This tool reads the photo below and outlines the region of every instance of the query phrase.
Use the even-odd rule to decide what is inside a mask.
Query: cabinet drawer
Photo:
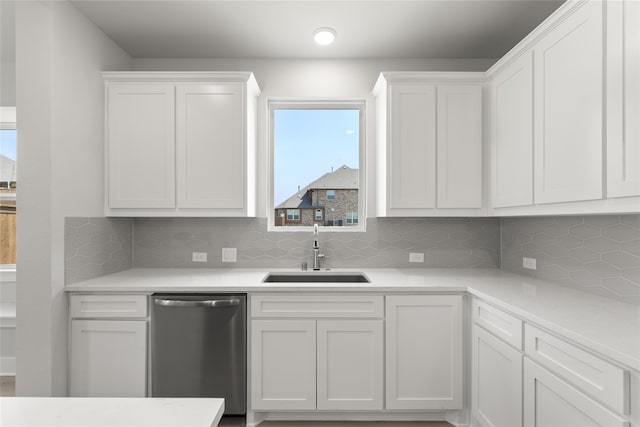
[[[334,295],[326,296],[313,295],[309,296],[302,296],[284,295],[282,296],[255,296],[251,298],[251,317],[276,317],[281,318],[286,317],[341,318],[382,318],[384,314],[383,296],[338,296]]]
[[[511,345],[520,350],[522,349],[522,321],[511,315],[479,300],[473,299],[473,320],[474,322]]]
[[[143,318],[147,316],[147,295],[71,295],[70,300],[70,312],[72,318]]]
[[[525,328],[525,352],[530,357],[553,372],[564,378],[576,387],[595,398],[618,413],[629,414],[629,372],[580,349],[532,326],[527,324]]]

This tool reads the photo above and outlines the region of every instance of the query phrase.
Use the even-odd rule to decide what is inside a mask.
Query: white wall
[[[67,2],[33,2],[16,2],[16,92],[18,116],[18,157],[20,164],[20,188],[17,198],[17,330],[16,343],[17,375],[16,393],[21,396],[67,395],[67,305],[64,291],[64,216],[103,216],[103,91],[102,70],[130,69],[130,57]]]
[[[0,106],[16,106],[15,80],[15,62],[11,61],[0,61]]]
[[[374,216],[375,208],[375,179],[373,168],[375,164],[375,103],[371,93],[379,73],[383,71],[485,71],[496,61],[492,59],[422,59],[370,60],[260,59],[183,59],[139,58],[133,60],[134,70],[158,71],[252,71],[255,75],[262,92],[258,106],[258,216],[267,216],[267,172],[266,168],[267,126],[267,99],[272,98],[358,99],[367,101],[367,165],[372,165],[367,171],[367,216]]]

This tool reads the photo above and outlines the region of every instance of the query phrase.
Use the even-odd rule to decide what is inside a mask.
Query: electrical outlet
[[[536,260],[535,258],[531,258],[523,257],[522,266],[526,269],[536,270]]]
[[[409,256],[409,262],[414,263],[424,263],[424,253],[410,253]]]
[[[222,248],[222,262],[237,262],[237,249],[235,248]]]
[[[192,262],[207,262],[207,253],[205,252],[193,252],[192,255]]]

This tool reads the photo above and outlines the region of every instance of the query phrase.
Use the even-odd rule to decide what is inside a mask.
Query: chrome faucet
[[[318,235],[318,225],[314,223],[314,228],[313,235],[314,235],[312,247],[313,253],[313,270],[316,271],[320,270],[320,259],[326,258],[325,254],[321,254],[320,251]]]

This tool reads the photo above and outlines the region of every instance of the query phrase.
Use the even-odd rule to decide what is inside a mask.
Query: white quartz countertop
[[[0,426],[5,427],[150,427],[174,426],[189,427],[214,427],[218,425],[224,411],[224,399],[214,398],[79,398],[57,397],[6,397],[0,399]]]
[[[494,269],[341,269],[336,271],[342,272],[363,271],[372,283],[261,283],[267,272],[292,272],[293,270],[241,269],[133,269],[66,286],[68,292],[130,293],[195,292],[241,292],[254,293],[277,292],[306,292],[435,293],[468,292],[477,297],[501,307],[526,320],[564,336],[579,345],[597,352],[633,369],[640,371],[640,306],[630,304],[552,283]]]

